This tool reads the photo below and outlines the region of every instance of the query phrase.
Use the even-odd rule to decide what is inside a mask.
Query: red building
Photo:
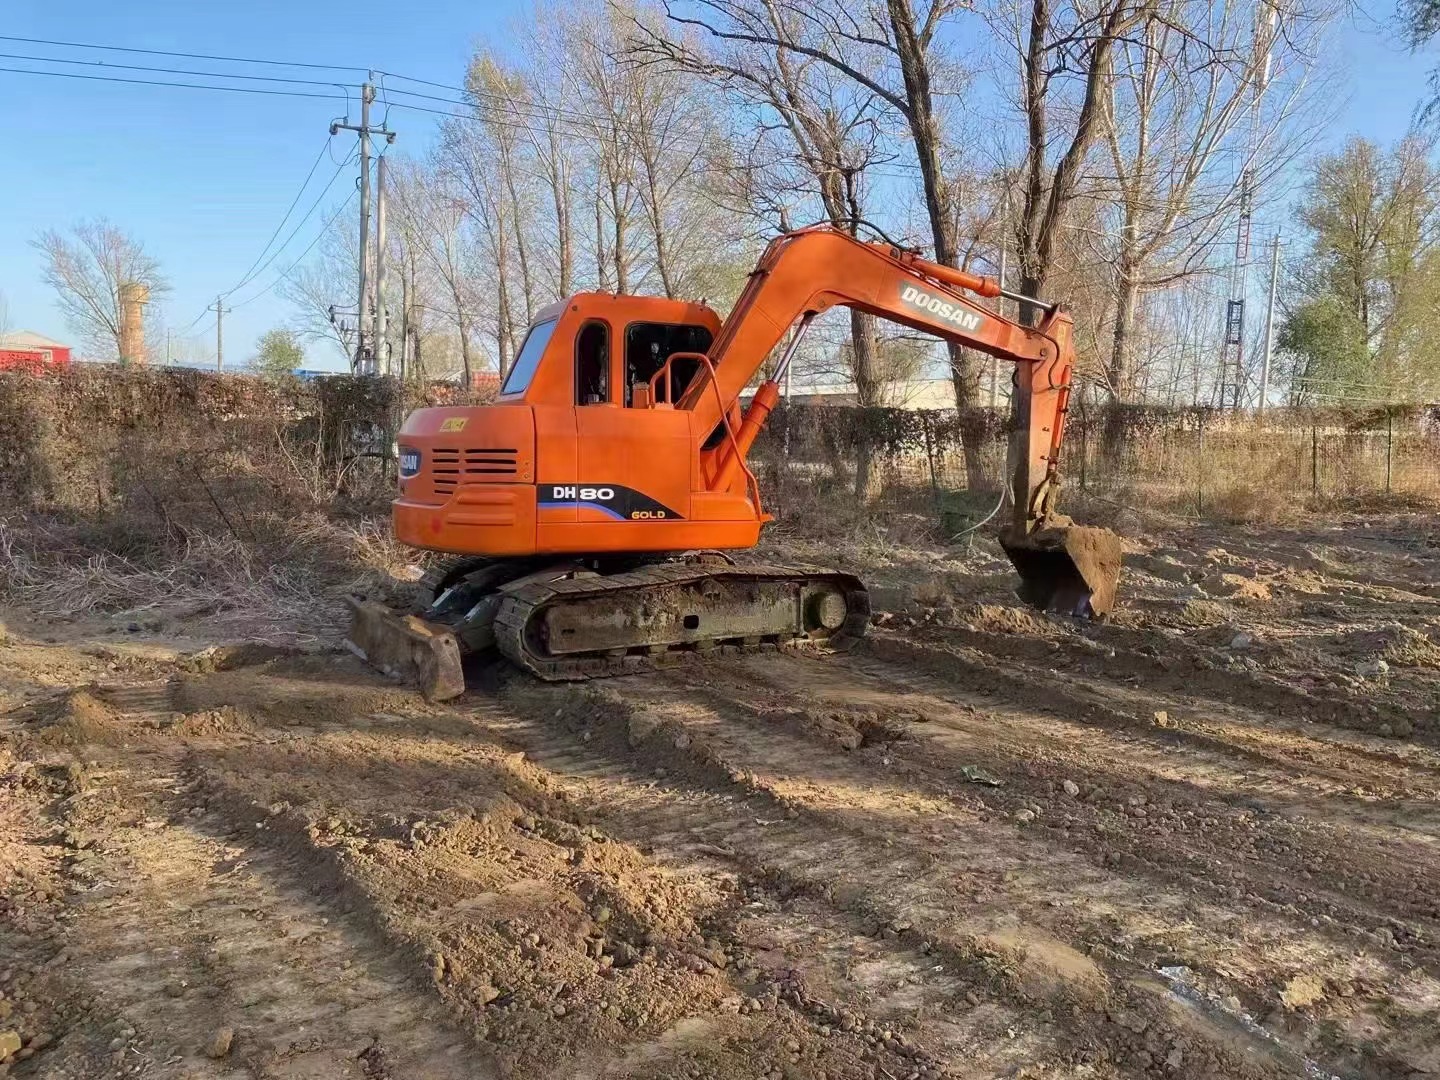
[[[27,371],[36,373],[49,368],[68,366],[71,361],[71,348],[61,343],[29,331],[18,331],[13,333],[0,335],[0,371]]]

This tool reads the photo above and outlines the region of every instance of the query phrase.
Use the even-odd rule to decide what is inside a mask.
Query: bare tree
[[[479,365],[473,344],[480,301],[480,285],[490,277],[476,272],[472,257],[477,243],[483,246],[487,238],[498,243],[499,263],[503,268],[512,234],[510,217],[501,210],[511,204],[507,184],[497,191],[494,162],[482,148],[470,142],[457,150],[456,139],[475,134],[473,128],[451,127],[438,159],[425,168],[413,165],[403,171],[399,216],[404,234],[412,239],[417,260],[429,270],[440,312],[453,325],[465,384],[470,386]],[[516,329],[507,304],[508,289],[502,275],[494,276],[501,299],[496,336],[499,374],[503,376]],[[478,205],[494,213],[477,212]]]
[[[969,6],[959,0],[891,0],[859,7],[836,0],[799,4],[768,0],[699,0],[681,10],[673,0],[664,0],[667,16],[678,26],[697,28],[720,42],[760,46],[817,60],[866,89],[904,121],[914,149],[935,258],[943,264],[958,265],[962,250],[954,228],[963,215],[956,210],[956,189],[947,179],[948,144],[934,88],[942,73],[953,82],[963,82],[963,75],[948,64],[938,40],[949,19]],[[976,403],[980,367],[977,358],[966,350],[951,345],[950,361],[958,402],[963,407]]]
[[[1136,318],[1144,296],[1210,269],[1217,240],[1230,227],[1246,188],[1265,187],[1317,131],[1311,79],[1316,36],[1325,26],[1322,10],[1287,9],[1290,32],[1277,34],[1277,22],[1265,18],[1268,0],[1256,5],[1245,0],[1166,0],[1150,9],[1134,35],[1116,44],[1114,78],[1104,102],[1103,141],[1113,176],[1097,176],[1085,194],[1109,205],[1097,237],[1103,261],[1112,268],[1115,310],[1105,375],[1112,396],[1122,401],[1135,397],[1141,365],[1136,346]]]
[[[76,334],[83,347],[104,359],[120,357],[122,285],[137,284],[148,288],[152,301],[169,292],[170,286],[162,276],[158,261],[145,253],[142,244],[103,218],[77,224],[67,234],[52,229],[40,233],[32,243],[45,257],[45,280],[55,289],[59,305],[71,330]]]
[[[665,37],[654,28],[641,25],[631,50],[641,64],[661,64],[700,75],[735,96],[745,107],[745,121],[776,137],[764,139],[763,161],[754,163],[763,187],[806,190],[818,198],[821,214],[833,224],[856,235],[868,215],[864,204],[867,166],[883,158],[879,120],[882,106],[872,91],[806,53],[756,42],[722,41],[714,52],[706,55],[695,42]],[[846,356],[859,405],[879,405],[875,317],[851,310],[851,343]],[[766,7],[769,28],[778,40],[814,40],[816,27],[804,23],[786,28],[781,10],[773,4]],[[781,208],[762,206],[763,217]],[[799,171],[799,182],[788,174]]]
[[[1137,27],[1156,0],[1099,0],[1095,4],[1074,0],[1001,0],[987,14],[999,40],[1011,46],[1017,62],[1019,112],[1025,133],[1020,157],[1018,213],[1015,219],[1015,248],[1019,269],[1019,291],[1027,296],[1044,297],[1052,273],[1061,233],[1101,128],[1114,75],[1114,56],[1117,46]],[[1029,305],[1022,305],[1022,318],[1033,319],[1039,313]]]

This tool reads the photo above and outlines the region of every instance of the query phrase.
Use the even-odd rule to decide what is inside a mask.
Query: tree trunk
[[[511,154],[507,152],[503,156],[504,175],[513,213],[513,223],[517,258],[519,263],[523,293],[525,301],[525,319],[527,323],[532,319],[535,308],[533,284],[528,255],[528,246],[524,235],[523,218]]]
[[[853,376],[857,394],[857,404],[862,407],[873,407],[881,405],[880,392],[881,380],[877,373],[876,317],[852,308],[850,314],[852,343],[854,356]]]
[[[1104,412],[1105,419],[1102,430],[1101,453],[1106,462],[1116,461],[1124,452],[1128,431],[1125,421],[1125,406],[1132,401],[1135,378],[1133,334],[1139,288],[1130,259],[1123,257],[1116,271],[1116,312],[1108,370],[1111,395],[1109,406]]]
[[[958,412],[980,408],[979,385],[982,369],[975,356],[957,343],[949,343],[950,371]],[[983,457],[985,424],[961,424],[961,441],[966,471],[967,487],[972,490],[988,490],[991,483],[985,474]]]
[[[600,291],[610,292],[610,278],[603,217],[603,201],[597,184],[596,195],[593,203],[595,231],[597,283]]]
[[[617,293],[623,295],[629,292],[628,273],[625,254],[627,221],[625,212],[621,202],[619,181],[612,177],[609,182],[612,215],[613,247],[612,252],[616,277]]]
[[[558,288],[561,299],[570,296],[573,273],[573,240],[571,226],[571,203],[570,178],[556,132],[552,127],[548,133],[551,159],[550,179],[554,209],[556,217],[558,272]]]
[[[655,242],[657,269],[660,276],[664,293],[667,298],[675,298],[676,292],[671,273],[670,254],[660,201],[656,176],[658,163],[651,160],[647,154],[644,158],[647,190],[646,206]]]
[[[1112,396],[1116,401],[1127,403],[1131,400],[1134,384],[1133,358],[1134,352],[1133,336],[1139,287],[1127,262],[1123,261],[1117,269],[1116,296],[1116,312],[1108,374]]]
[[[850,312],[852,344],[854,360],[852,373],[856,389],[857,405],[862,408],[874,408],[880,405],[879,395],[880,383],[876,371],[876,320],[874,316],[851,308]],[[867,440],[862,442],[857,453],[854,491],[856,499],[864,505],[875,494],[872,474],[873,449]]]

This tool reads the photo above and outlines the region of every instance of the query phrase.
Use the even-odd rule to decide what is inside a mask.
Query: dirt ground
[[[1040,617],[1015,603],[1008,568],[987,545],[969,554],[841,552],[841,565],[875,581],[878,623],[863,645],[841,655],[719,656],[654,675],[559,687],[484,667],[458,702],[431,706],[332,647],[263,647],[209,639],[201,623],[43,623],[10,610],[0,659],[0,1074],[14,1077],[547,1078],[1287,1077],[1440,1077],[1440,560],[1428,518],[1356,516],[1301,528],[1183,526],[1131,536],[1120,609],[1103,625]],[[835,551],[789,551],[834,563]]]

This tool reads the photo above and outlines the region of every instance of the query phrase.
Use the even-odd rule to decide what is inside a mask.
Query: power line
[[[478,101],[493,100],[518,109],[528,109],[539,118],[547,114],[557,117],[573,117],[577,121],[604,123],[629,130],[627,126],[618,122],[613,116],[570,109],[542,102],[529,101],[492,91],[467,89],[441,86],[466,96],[469,100],[459,100],[401,88],[387,87],[388,92],[464,107],[474,107]],[[388,77],[420,82],[425,80],[410,80],[405,76],[384,72],[375,72]]]
[[[286,238],[275,250],[268,259],[243,281],[232,289],[232,293],[257,276],[272,264],[290,243],[313,214],[330,190],[344,168],[354,160],[354,155],[350,155],[335,172],[319,195]],[[306,254],[311,249],[307,247]],[[315,246],[313,241],[310,247]]]
[[[0,41],[7,41],[65,47],[184,58],[320,70],[347,71],[365,71],[368,69],[351,65],[320,64],[311,62],[296,62],[195,53],[75,42],[0,35]]]
[[[269,250],[271,245],[279,234],[307,188],[322,158],[331,145],[328,137],[309,169],[302,183],[281,219],[255,259],[236,285],[225,293],[227,297],[237,291],[252,279],[261,260]],[[347,162],[342,161],[336,170],[343,169]]]
[[[234,92],[260,95],[333,100],[348,100],[342,95],[245,87],[223,86],[171,81],[147,80],[113,76],[88,75],[79,73],[0,67],[1,72],[119,83]]]
[[[290,243],[313,214],[321,201],[333,186],[341,171],[355,159],[353,153],[341,162],[321,193],[292,231],[263,264],[260,262],[283,227],[308,185],[320,160],[318,155],[285,215],[256,259],[237,284],[222,295],[228,298],[255,278],[273,263]],[[185,334],[213,308],[208,307],[180,332]],[[329,145],[328,139],[321,152],[322,156]],[[313,240],[307,252],[315,245]]]
[[[258,292],[247,298],[234,304],[232,308],[244,306],[268,292],[282,281],[288,278],[329,230],[334,223],[348,207],[355,197],[356,192],[352,192],[346,199],[322,225],[316,235],[289,267]]]
[[[392,105],[447,118],[479,121],[539,137],[525,120],[549,120],[561,125],[562,133],[574,137],[594,134],[585,124],[601,124],[638,136],[639,131],[611,116],[521,99],[491,91],[473,90],[377,69],[376,74],[467,95],[468,100],[458,100],[401,88],[384,87],[387,112]],[[325,87],[342,85],[325,81],[124,64],[110,64],[97,60],[81,60],[0,53],[1,58],[47,63],[109,67],[127,70],[211,78],[284,83],[292,85]],[[341,100],[339,95],[144,79],[1,67],[0,72],[45,75],[101,81],[284,96]],[[93,45],[0,35],[0,41],[11,41],[232,62],[349,71],[367,70],[358,66],[324,65],[98,45]],[[507,121],[492,115],[483,117],[388,100],[392,93],[470,109],[485,108],[484,101],[494,101],[515,110],[515,117]],[[704,150],[702,144],[676,144],[681,149]],[[907,178],[896,174],[870,170],[873,174]]]
[[[186,75],[238,80],[269,82],[301,85],[331,87],[339,85],[333,81],[302,79],[280,76],[251,75],[191,69],[116,63],[99,60],[38,56],[23,54],[0,53],[0,59],[18,60],[45,63],[62,64],[154,73]]]
[[[492,90],[473,89],[383,70],[375,69],[373,74],[464,95],[466,100],[457,100],[401,88],[385,87],[387,108],[391,105],[453,118],[474,119],[460,114],[389,101],[388,93],[400,94],[464,108],[475,108],[481,100],[490,100],[509,106],[523,118],[561,120],[573,128],[580,124],[598,123],[635,133],[633,128],[614,117],[533,101],[527,101]],[[357,65],[340,65],[140,48],[4,35],[0,35],[0,40],[60,47],[260,65],[334,71],[361,72],[371,70]],[[0,54],[0,57],[45,62],[107,66],[131,70],[237,80],[281,82],[296,85],[334,86],[326,81],[236,74],[120,64],[108,65],[101,61]],[[310,95],[296,92],[80,75],[72,73],[39,71],[0,67],[0,71],[133,83],[305,97],[335,98],[335,95]],[[536,134],[527,125],[511,123],[510,127]],[[591,134],[581,129],[569,134]],[[491,123],[503,123],[493,118],[488,118]]]

